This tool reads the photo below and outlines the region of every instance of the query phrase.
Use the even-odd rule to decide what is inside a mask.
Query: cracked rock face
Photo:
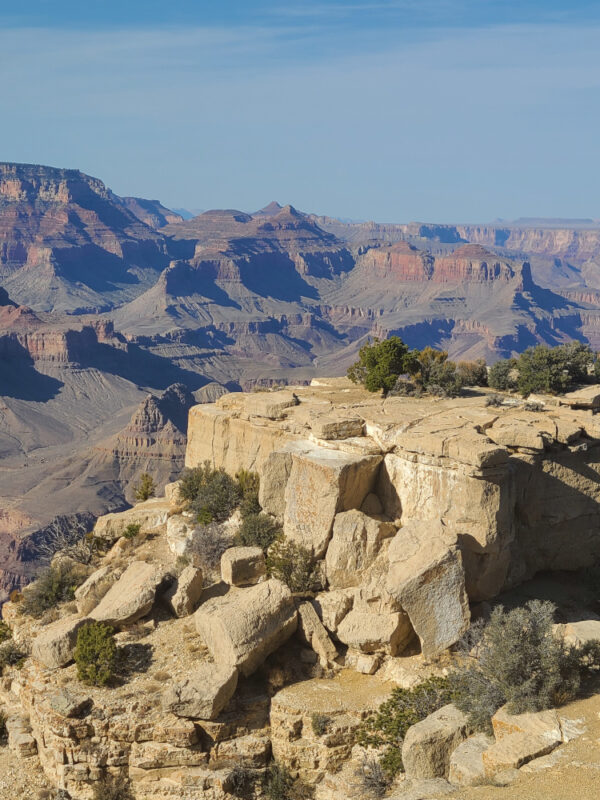
[[[208,720],[215,719],[227,704],[235,692],[238,681],[238,670],[234,667],[211,664],[203,664],[196,669],[183,680],[176,683],[168,689],[163,696],[163,704],[166,709],[178,716]]]

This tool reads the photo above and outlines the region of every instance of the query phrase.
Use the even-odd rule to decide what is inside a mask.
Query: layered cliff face
[[[146,225],[100,181],[75,170],[65,170],[39,166],[10,164],[0,164],[0,280],[14,301],[43,310],[107,309],[120,299],[134,296],[156,279],[157,271],[169,262],[164,238]]]

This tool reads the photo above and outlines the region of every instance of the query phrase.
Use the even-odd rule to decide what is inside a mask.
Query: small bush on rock
[[[243,469],[236,473],[236,480],[241,494],[240,509],[243,518],[250,516],[260,514],[261,508],[258,498],[260,482],[258,474],[254,472]]]
[[[188,469],[183,472],[179,491],[181,499],[190,502],[190,508],[196,515],[198,522],[204,525],[208,525],[212,522],[222,522],[228,519],[239,504],[242,497],[242,491],[238,482],[229,475],[222,469],[214,470],[207,460],[203,466],[192,469]]]
[[[312,797],[313,792],[311,788],[298,779],[295,780],[285,766],[273,763],[268,769],[264,776],[262,789],[265,800],[307,800]]]
[[[314,734],[320,737],[327,733],[331,720],[326,714],[316,712],[311,715],[311,726]]]
[[[78,677],[84,683],[96,686],[104,686],[115,676],[117,653],[117,649],[114,639],[114,633],[111,627],[99,622],[91,622],[82,626],[78,632],[74,656]]]
[[[193,562],[210,571],[219,569],[221,557],[226,550],[233,545],[233,538],[222,528],[224,527],[214,522],[206,525],[201,529],[201,535],[196,536],[191,546],[192,550],[189,554],[193,556]]]
[[[374,757],[365,756],[360,766],[356,772],[356,776],[359,780],[359,784],[364,793],[364,797],[372,797],[379,798],[384,796],[391,783],[389,776],[387,775],[380,762]]]
[[[28,655],[11,639],[0,645],[0,675],[2,675],[5,668],[13,666],[19,668],[23,665]]]
[[[486,363],[484,359],[478,359],[474,361],[462,361],[457,363],[457,372],[464,386],[488,386],[488,373]]]
[[[150,474],[145,472],[140,475],[140,479],[134,488],[134,496],[137,501],[145,501],[154,495],[156,488],[154,480]]]
[[[236,534],[235,540],[238,546],[256,547],[260,547],[266,552],[271,545],[282,536],[282,530],[280,525],[273,518],[266,514],[262,513],[255,513],[244,517],[241,525]]]
[[[481,627],[467,646],[475,661],[452,675],[455,705],[469,715],[473,725],[482,730],[489,729],[491,717],[500,706],[507,704],[508,711],[515,714],[549,708],[565,702],[576,696],[584,673],[600,666],[600,642],[594,642],[581,646],[571,646],[553,632],[554,605],[550,602],[533,600],[522,607],[506,612],[501,605],[494,609],[487,625]]]
[[[129,781],[123,775],[117,776],[107,775],[103,780],[95,783],[93,790],[93,800],[135,800]]]
[[[361,383],[368,391],[375,392],[381,390],[387,392],[393,389],[399,376],[411,372],[414,365],[414,354],[398,336],[393,336],[382,341],[376,338],[360,348],[358,361],[351,366],[347,373],[349,379],[355,383]]]
[[[253,797],[254,793],[255,777],[251,770],[237,763],[232,770],[227,781],[227,791],[235,797],[245,800]]]
[[[47,611],[60,603],[74,600],[75,591],[85,578],[84,574],[74,571],[73,567],[67,563],[60,563],[42,571],[34,582],[25,588],[20,607],[20,612],[38,619]]]
[[[382,769],[387,777],[391,779],[399,772],[403,771],[402,754],[402,746],[406,733],[411,726],[422,720],[430,714],[452,701],[452,690],[449,682],[446,678],[433,677],[410,689],[398,688],[393,690],[388,700],[384,701],[376,712],[362,722],[357,734],[357,742],[363,746],[376,748],[383,751],[380,761]]]
[[[281,539],[275,542],[270,549],[267,558],[267,570],[270,577],[276,578],[287,584],[291,591],[295,593],[304,593],[313,591],[316,587],[317,579],[311,551],[293,541]]]
[[[491,368],[488,377],[488,383],[490,387],[502,391],[516,390],[517,386],[518,375],[517,368],[517,362],[515,358],[497,361]]]
[[[1,644],[12,638],[12,631],[5,621],[0,621],[0,644]]]
[[[139,533],[141,529],[141,524],[137,523],[129,523],[126,527],[123,533],[124,538],[131,540],[135,538]]]

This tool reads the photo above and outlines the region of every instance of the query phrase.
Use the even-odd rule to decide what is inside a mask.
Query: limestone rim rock
[[[155,601],[156,591],[165,576],[165,569],[143,561],[132,561],[116,583],[111,588],[96,607],[90,614],[91,619],[116,627],[124,626],[136,621],[150,612]]]
[[[238,670],[234,667],[218,664],[202,664],[195,669],[182,680],[176,682],[166,690],[163,696],[163,705],[165,709],[181,717],[209,720],[215,719],[227,704],[236,691],[238,680]]]
[[[79,630],[83,625],[90,621],[90,617],[81,617],[77,615],[71,615],[50,624],[43,629],[33,641],[32,657],[48,668],[53,669],[65,666],[72,660]]]
[[[451,754],[471,731],[467,717],[452,704],[448,704],[409,728],[406,734],[402,749],[402,759],[406,774],[412,778],[433,778],[448,777]]]

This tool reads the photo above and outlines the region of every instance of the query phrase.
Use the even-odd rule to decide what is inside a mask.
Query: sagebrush
[[[279,539],[274,542],[267,555],[267,570],[270,577],[276,578],[287,584],[291,591],[295,593],[308,593],[318,588],[318,580],[311,551],[291,540]]]
[[[89,622],[82,626],[78,631],[74,656],[78,677],[84,683],[96,686],[105,686],[115,677],[117,660],[117,649],[114,638],[114,632],[111,627],[99,622]]]
[[[40,572],[36,580],[27,586],[23,591],[20,606],[21,613],[40,619],[46,611],[57,606],[59,603],[73,601],[76,588],[85,580],[85,574],[79,570],[75,570],[69,562],[60,562],[55,566],[49,567]]]

